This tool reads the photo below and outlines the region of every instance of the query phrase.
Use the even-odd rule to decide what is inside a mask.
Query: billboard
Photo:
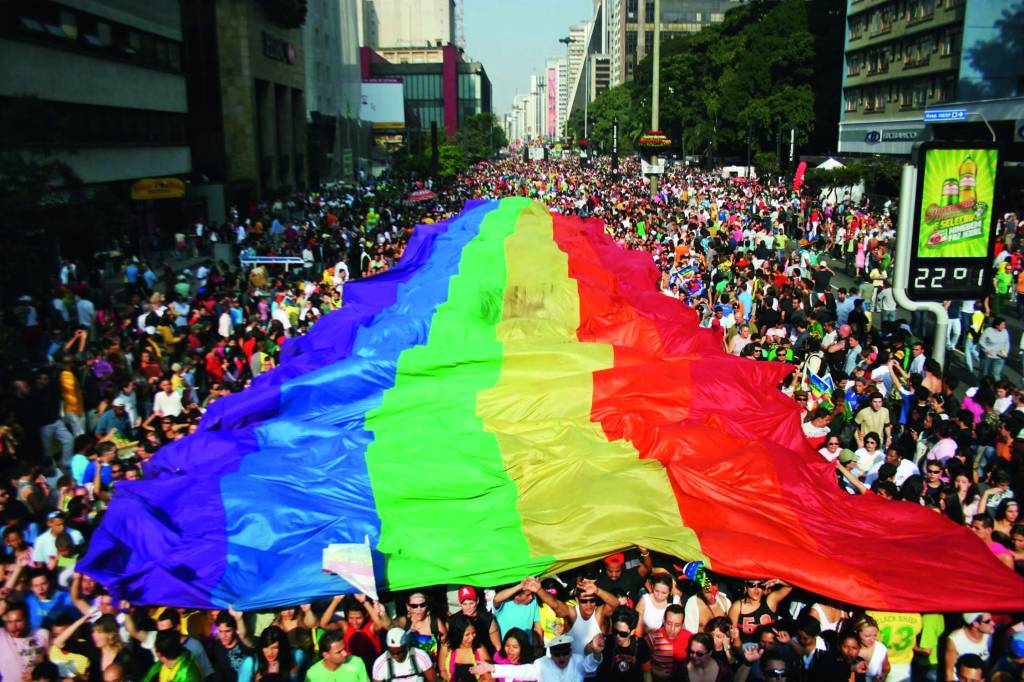
[[[401,79],[373,79],[363,81],[361,87],[361,103],[359,115],[360,119],[371,123],[375,129],[401,129],[405,127],[404,88]]]
[[[924,152],[919,220],[920,224],[917,247],[919,258],[987,257],[992,225],[996,170],[998,163],[998,151],[994,149],[930,149]]]
[[[995,202],[999,194],[1000,149],[992,142],[926,142],[919,147],[917,159],[918,175],[914,198],[913,221],[907,294],[914,301],[938,301],[983,298],[991,288],[994,235]]]

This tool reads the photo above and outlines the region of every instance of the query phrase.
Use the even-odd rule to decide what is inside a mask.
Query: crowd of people
[[[600,219],[622,247],[647,252],[661,273],[659,288],[721,337],[723,351],[743,358],[789,362],[794,371],[780,388],[802,408],[807,438],[836,469],[836,485],[850,494],[880,495],[898,504],[921,504],[972,530],[1010,570],[1024,574],[1024,532],[1017,503],[1024,491],[1024,391],[1004,377],[1007,359],[1018,357],[1004,317],[1024,310],[1024,263],[1019,222],[1012,212],[1000,218],[998,266],[990,298],[948,302],[949,344],[963,365],[958,378],[928,355],[927,319],[900,315],[892,290],[895,205],[820,201],[779,182],[749,181],[680,165],[668,168],[653,198],[634,158],[613,169],[606,159],[533,162],[510,158],[475,167],[433,195],[429,185],[382,179],[357,188],[329,187],[280,203],[233,210],[224,223],[197,223],[182,231],[177,253],[161,261],[128,254],[112,277],[109,263],[62,263],[49,292],[21,292],[5,324],[4,396],[0,400],[0,520],[3,526],[0,682],[38,680],[195,682],[419,680],[539,680],[543,682],[689,680],[1024,680],[1024,619],[1013,613],[901,614],[872,611],[819,597],[765,576],[716,576],[702,567],[637,547],[563,574],[496,586],[437,586],[374,598],[353,594],[268,612],[197,611],[119,601],[74,567],[121,481],[146,477],[146,463],[164,444],[192,433],[210,402],[240,390],[277,364],[284,339],[302,334],[323,315],[344,305],[345,282],[393,267],[416,225],[450,218],[469,199],[529,195],[558,212]],[[243,267],[216,257],[224,243],[240,256],[291,256],[296,264]]]

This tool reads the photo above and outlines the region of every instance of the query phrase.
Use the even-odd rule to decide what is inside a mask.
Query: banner
[[[922,258],[946,258],[955,257],[982,258],[987,256],[992,220],[992,211],[999,151],[992,149],[929,149],[925,153],[921,191],[920,227],[916,254]]]
[[[807,162],[801,161],[798,166],[793,181],[793,188],[795,192],[798,192],[802,186],[807,166]]]

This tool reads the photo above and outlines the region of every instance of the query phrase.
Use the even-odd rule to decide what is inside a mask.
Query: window
[[[859,90],[851,90],[846,92],[844,108],[846,112],[853,112],[858,110],[860,105]]]
[[[656,21],[655,14],[655,7],[653,2],[647,1],[645,4],[645,23],[653,23]]]
[[[626,9],[627,21],[636,22],[637,18],[638,8],[638,0],[626,0]]]
[[[853,55],[848,55],[847,60],[847,77],[857,76],[860,72],[862,56],[858,54]]]
[[[913,106],[916,108],[924,108],[927,103],[927,83],[915,84],[913,91]]]
[[[78,38],[78,20],[77,16],[74,12],[61,10],[59,13],[60,27],[64,37],[74,40]]]

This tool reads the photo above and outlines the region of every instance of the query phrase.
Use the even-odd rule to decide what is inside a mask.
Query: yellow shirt
[[[879,611],[866,612],[877,621],[879,632],[878,637],[888,649],[888,659],[891,664],[911,664],[914,654],[914,647],[923,628],[923,619],[920,613],[899,613]]]

